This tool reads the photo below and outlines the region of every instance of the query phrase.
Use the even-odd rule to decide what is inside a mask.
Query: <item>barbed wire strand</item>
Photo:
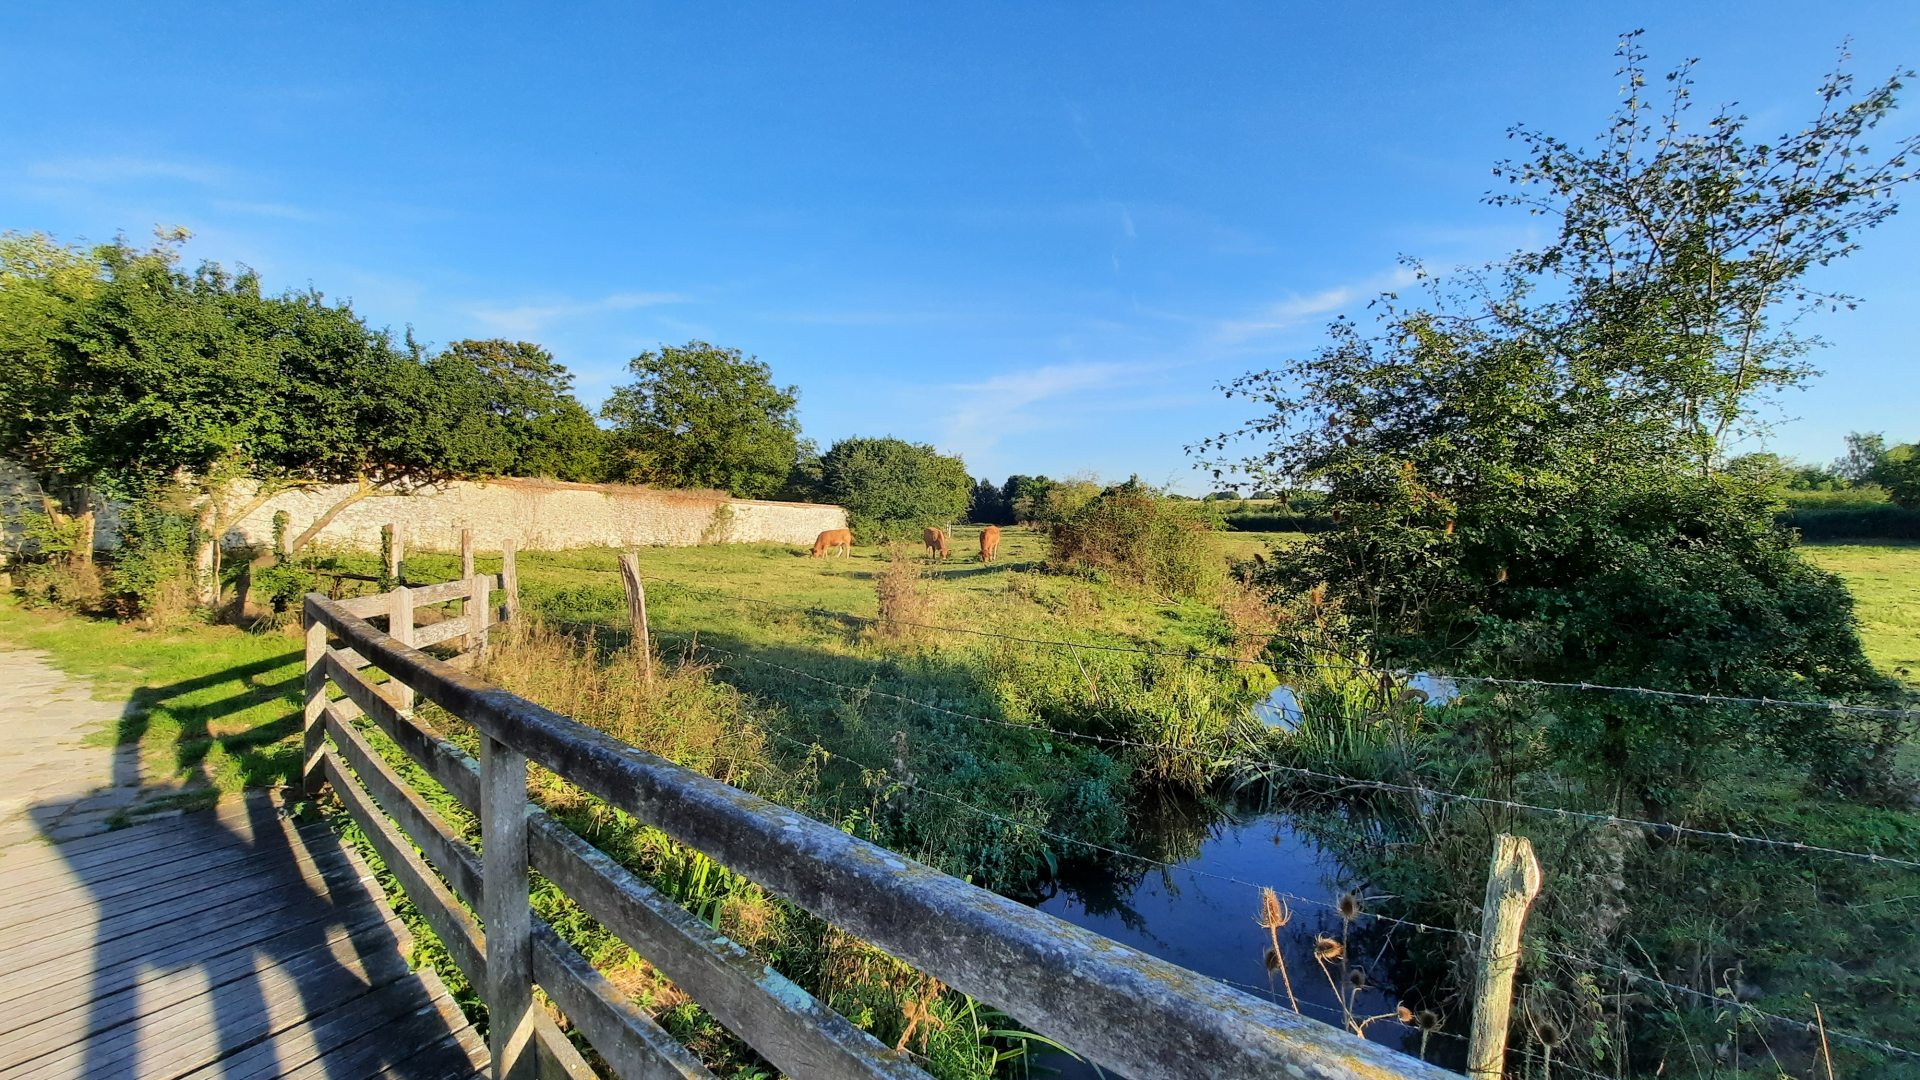
[[[1523,811],[1601,823],[1632,826],[1668,835],[1683,835],[1729,841],[1742,845],[1852,860],[1920,871],[1920,861],[1876,853],[1855,851],[1804,842],[1751,836],[1726,830],[1710,830],[1649,819],[1555,807],[1450,791],[1445,789],[1352,777],[1283,763],[1262,760],[1241,762],[1243,767],[1275,770],[1342,785]],[[877,696],[949,717],[1034,733],[1162,753],[1168,748],[1137,740],[1064,730],[1036,723],[1025,723],[981,716],[871,687],[855,687],[790,666],[702,643],[697,647],[777,670],[852,693]]]
[[[1425,672],[1427,678],[1456,685],[1481,685],[1505,687],[1532,687],[1591,692],[1639,695],[1706,704],[1738,705],[1824,711],[1882,718],[1920,720],[1920,709],[1860,705],[1830,700],[1809,701],[1690,692],[1582,681],[1578,682]],[[1404,679],[1410,673],[1365,665],[1252,658],[1193,650],[1177,650],[1021,636],[973,628],[897,620],[897,625],[1058,648],[1135,654],[1193,661],[1208,661],[1265,667],[1292,672],[1331,671]],[[876,617],[823,608],[788,604],[662,578],[649,578],[649,583],[769,608],[872,625],[881,621]]]

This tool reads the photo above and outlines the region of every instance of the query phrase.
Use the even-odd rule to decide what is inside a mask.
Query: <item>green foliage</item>
[[[1888,451],[1874,470],[1873,479],[1885,487],[1891,500],[1904,510],[1920,510],[1920,445],[1903,444]]]
[[[1000,486],[982,477],[975,484],[966,519],[971,523],[1005,525],[1014,524],[1012,512]]]
[[[113,556],[109,584],[128,614],[168,617],[181,613],[190,603],[193,574],[194,524],[192,517],[159,500],[151,499],[130,504],[122,511],[119,530],[120,546]]]
[[[1215,527],[1215,521],[1195,502],[1170,499],[1135,479],[1102,492],[1052,528],[1050,560],[1060,566],[1102,573],[1158,595],[1197,598],[1216,597],[1224,580],[1224,565],[1209,536]]]
[[[1669,76],[1664,112],[1644,90],[1643,58],[1631,36],[1623,48],[1630,93],[1595,150],[1516,128],[1529,157],[1500,167],[1517,189],[1490,199],[1546,215],[1557,231],[1549,244],[1445,285],[1421,276],[1424,304],[1381,299],[1376,334],[1339,320],[1317,354],[1238,379],[1227,392],[1258,402],[1266,412],[1206,448],[1252,436],[1264,450],[1239,466],[1267,487],[1324,490],[1332,529],[1275,554],[1270,584],[1304,593],[1319,587],[1354,648],[1392,664],[1772,697],[1866,697],[1885,689],[1863,656],[1844,586],[1808,564],[1776,526],[1778,470],[1756,460],[1726,468],[1723,451],[1735,432],[1750,430],[1765,396],[1807,379],[1805,343],[1783,328],[1805,293],[1802,274],[1854,250],[1857,235],[1886,218],[1913,139],[1872,160],[1859,141],[1893,106],[1894,83],[1855,96],[1844,73],[1829,81],[1816,119],[1776,141],[1747,138],[1743,118],[1722,112],[1693,125],[1687,67]],[[1658,804],[1701,774],[1718,750],[1740,742],[1839,761],[1856,755],[1840,722],[1821,712],[1693,711],[1599,697],[1563,708],[1548,736],[1569,770]]]
[[[456,341],[427,363],[428,384],[437,391],[433,404],[441,415],[431,424],[446,440],[438,456],[450,473],[481,476],[538,476],[571,481],[598,480],[605,469],[605,436],[572,393],[573,375],[546,350],[532,343],[496,339]]]
[[[972,502],[974,484],[961,458],[939,454],[931,445],[911,443],[899,439],[851,437],[834,444],[822,458],[823,488],[829,500],[846,508],[856,537],[863,545],[891,539],[917,540],[923,527],[947,525],[963,518]]]
[[[734,349],[697,341],[643,353],[628,363],[635,382],[616,389],[603,408],[601,416],[612,424],[613,474],[617,479],[666,487],[723,489],[739,497],[763,498],[778,494],[788,482],[799,454],[796,387],[774,387],[769,366]]]

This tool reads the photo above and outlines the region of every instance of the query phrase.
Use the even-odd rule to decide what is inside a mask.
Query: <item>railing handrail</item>
[[[999,1008],[1104,1067],[1137,1076],[1443,1077],[1455,1074],[1303,1016],[951,876],[638,748],[481,680],[386,634],[340,603],[313,592],[304,601],[308,625],[333,632],[358,657],[475,727],[484,741],[532,762],[957,989]]]

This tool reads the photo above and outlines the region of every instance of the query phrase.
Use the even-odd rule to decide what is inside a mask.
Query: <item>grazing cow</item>
[[[844,529],[823,531],[819,534],[811,551],[811,557],[830,555],[835,548],[839,548],[842,554],[849,556],[852,539],[850,530]]]
[[[997,554],[1001,536],[1001,531],[998,526],[988,525],[983,530],[980,536],[980,555],[982,563],[987,563],[993,561]]]
[[[946,559],[950,553],[946,532],[938,528],[930,527],[923,530],[923,539],[926,546],[935,558]]]

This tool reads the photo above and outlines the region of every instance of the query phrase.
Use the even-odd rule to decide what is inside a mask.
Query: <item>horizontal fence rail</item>
[[[1318,1022],[955,878],[644,751],[476,678],[421,648],[464,638],[470,650],[484,649],[493,587],[512,583],[478,576],[346,602],[307,595],[307,785],[329,784],[489,1006],[495,1076],[523,1078],[549,1062],[571,1071],[570,1047],[531,998],[537,984],[622,1078],[710,1076],[696,1059],[604,979],[528,906],[528,870],[535,869],[783,1073],[798,1078],[925,1077],[909,1052],[887,1048],[527,801],[526,773],[531,762],[964,993],[999,1008],[1096,1064],[1135,1077],[1444,1077],[1452,1073]],[[377,728],[479,820],[483,850],[476,852],[370,747],[361,724]],[[470,723],[482,741],[479,761],[414,720],[415,695]],[[415,607],[465,598],[465,616],[414,628]]]

